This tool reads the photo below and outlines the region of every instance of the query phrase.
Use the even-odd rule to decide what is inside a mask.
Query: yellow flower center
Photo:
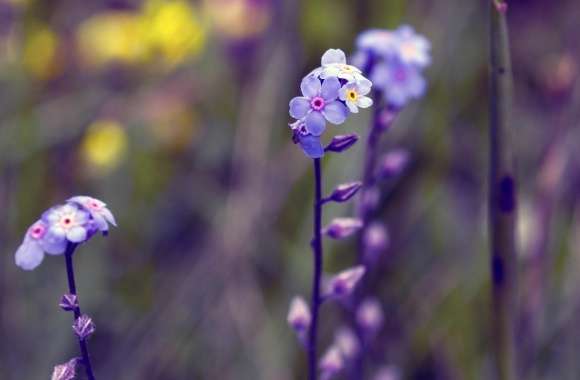
[[[354,90],[349,90],[347,93],[347,98],[352,101],[355,101],[358,97],[358,95],[356,91]]]

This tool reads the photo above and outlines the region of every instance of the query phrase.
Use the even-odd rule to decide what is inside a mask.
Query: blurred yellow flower
[[[204,45],[206,37],[206,28],[198,12],[187,1],[177,0],[148,0],[145,4],[142,17],[144,28],[147,32],[147,43],[151,54],[156,57],[160,55],[165,64],[172,66],[180,63],[189,56],[198,54]]]
[[[250,0],[205,0],[204,5],[213,27],[219,32],[229,38],[236,39],[242,39],[254,37],[262,33],[270,25],[271,17],[271,10],[267,4],[254,2]]]
[[[143,38],[145,32],[138,13],[123,11],[111,11],[98,14],[83,22],[80,26],[77,32],[77,41],[78,49],[84,62],[90,67],[99,67],[113,62],[130,63],[136,63],[144,59],[147,51],[147,47]]]
[[[40,79],[49,79],[58,73],[61,68],[58,61],[57,48],[58,50],[58,36],[51,30],[49,26],[43,25],[33,25],[30,30],[26,35],[22,52],[22,60],[24,68],[33,76]]]
[[[90,125],[81,144],[81,153],[84,160],[87,164],[95,169],[102,170],[109,170],[117,167],[126,152],[128,143],[127,135],[123,126],[118,122],[114,120],[101,119],[96,121]]]

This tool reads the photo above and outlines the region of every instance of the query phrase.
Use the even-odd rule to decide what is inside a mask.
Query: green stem
[[[497,0],[490,2],[491,10],[490,37],[490,76],[490,191],[489,195],[491,266],[492,274],[492,321],[495,377],[499,380],[516,380],[516,372],[514,342],[514,325],[516,309],[517,275],[517,257],[515,243],[516,215],[516,182],[514,174],[514,161],[510,136],[512,96],[512,82],[508,31],[506,19],[506,4]]]

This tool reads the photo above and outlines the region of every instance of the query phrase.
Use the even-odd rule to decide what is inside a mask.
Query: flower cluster
[[[426,85],[422,72],[431,62],[429,41],[424,37],[416,33],[411,26],[404,25],[394,30],[381,30],[377,29],[365,31],[359,35],[356,42],[357,50],[350,61],[355,65],[362,68],[364,73],[369,77],[388,105],[395,108],[403,108],[410,100],[419,98],[425,93]]]
[[[350,113],[358,113],[359,109],[370,107],[373,103],[372,99],[366,95],[371,91],[372,82],[364,76],[359,68],[346,63],[346,57],[343,51],[339,49],[329,49],[322,55],[321,66],[317,68],[304,77],[300,86],[302,95],[292,99],[289,104],[289,114],[297,120],[289,124],[293,132],[294,142],[299,143],[306,155],[312,158],[319,158],[323,156],[325,150],[322,146],[320,138],[326,128],[327,121],[338,126],[346,120]]]
[[[75,196],[62,205],[55,206],[44,212],[39,220],[29,227],[22,243],[15,253],[15,263],[24,270],[33,270],[43,261],[45,253],[52,255],[63,254],[68,243],[80,244],[88,240],[96,233],[101,231],[105,236],[108,232],[109,224],[116,226],[115,218],[104,202],[87,196]]]

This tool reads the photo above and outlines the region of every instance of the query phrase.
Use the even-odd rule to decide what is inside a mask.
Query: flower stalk
[[[76,288],[73,263],[73,254],[79,244],[68,242],[66,248],[64,256],[65,256],[68,284],[69,290],[69,294],[78,298]],[[93,372],[87,345],[86,343],[86,339],[79,337],[78,340],[82,358],[88,380],[96,380]],[[79,304],[73,309],[74,319],[75,323],[81,316],[81,310]]]
[[[318,342],[318,322],[319,310],[321,303],[321,285],[323,266],[322,225],[322,178],[320,157],[313,159],[314,164],[315,186],[314,211],[313,236],[312,244],[314,261],[313,281],[312,285],[311,306],[312,317],[308,340],[309,372],[309,380],[317,380],[317,370],[318,354],[317,350]]]
[[[490,148],[489,210],[492,288],[492,325],[495,377],[500,380],[512,380],[516,378],[514,339],[514,321],[516,309],[517,275],[517,259],[515,241],[516,217],[516,185],[514,173],[514,160],[510,135],[511,121],[512,83],[508,30],[506,17],[507,3],[497,0],[491,0],[490,5],[491,12],[490,21]]]

